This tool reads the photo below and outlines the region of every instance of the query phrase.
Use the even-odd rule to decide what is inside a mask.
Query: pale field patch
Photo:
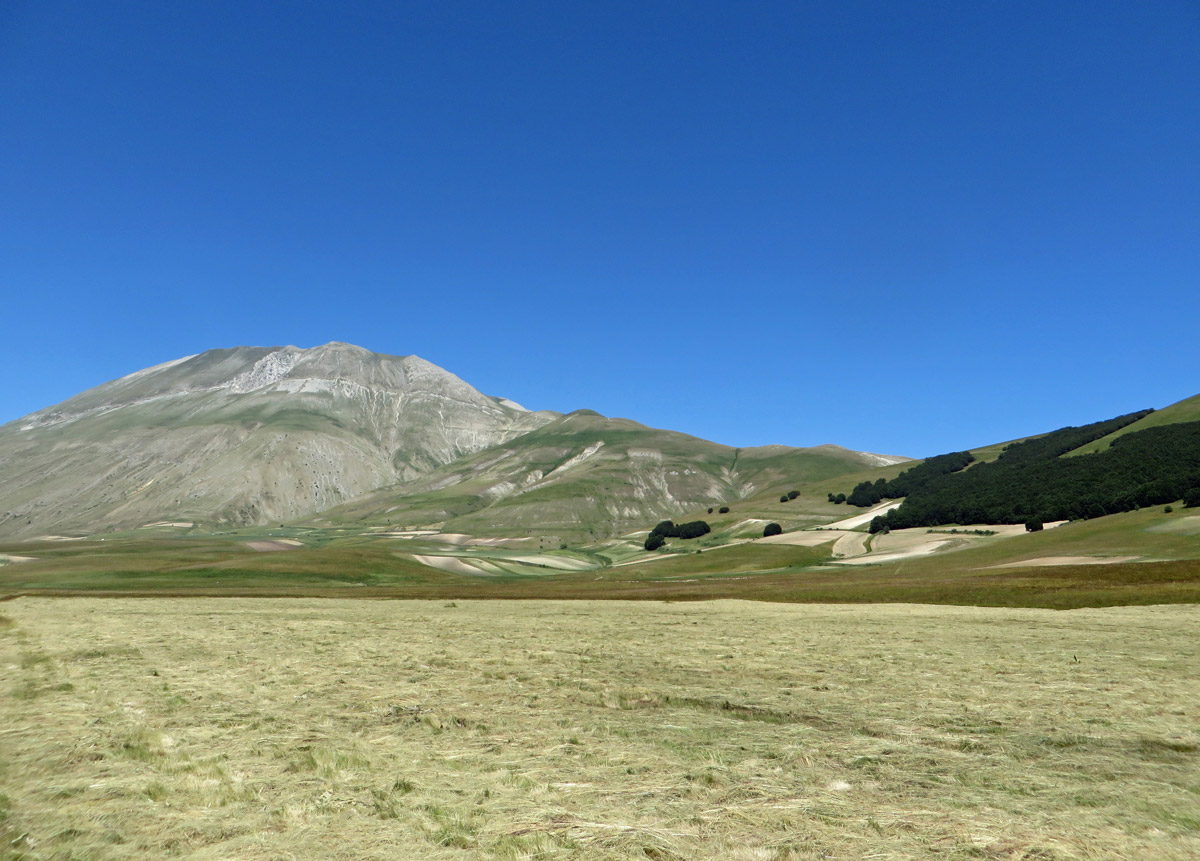
[[[798,530],[756,539],[756,543],[767,544],[780,544],[794,546],[804,546],[813,547],[828,543],[832,543],[843,537],[853,533],[831,530]]]
[[[838,562],[851,565],[862,565],[879,564],[907,559],[931,554],[950,547],[954,543],[947,539],[935,539],[912,545],[898,550],[887,552],[871,552],[851,558],[839,559]]]
[[[866,533],[858,532],[842,532],[832,547],[831,554],[836,559],[859,556],[866,553],[871,536]]]
[[[453,573],[464,574],[474,576],[482,575],[489,576],[496,574],[498,570],[478,560],[467,561],[460,557],[451,555],[437,555],[409,554],[410,558],[422,564]]]
[[[509,557],[514,561],[530,565],[568,571],[577,571],[590,570],[596,567],[594,562],[582,559],[545,554]]]
[[[0,606],[0,857],[38,859],[258,859],[708,858],[1191,859],[1200,856],[1200,643],[1195,636],[1200,608],[1185,605],[1058,612],[937,606],[555,601],[433,602],[321,600],[21,598]]]
[[[1023,568],[1038,567],[1048,567],[1064,565],[1096,565],[1125,563],[1139,559],[1139,556],[1112,556],[1108,557],[1090,556],[1048,556],[1011,562],[987,567],[991,569],[1019,567]]]
[[[909,551],[927,552],[930,545],[942,546],[955,540],[960,540],[958,536],[935,532],[930,532],[927,528],[900,529],[874,535],[871,544],[871,553],[895,553]],[[964,536],[960,542],[967,543]]]
[[[978,524],[966,526],[930,529],[925,527],[907,528],[878,533],[870,536],[860,532],[834,532],[828,528],[809,530],[807,534],[827,532],[840,536],[833,547],[832,554],[839,563],[858,565],[879,564],[965,548],[1026,534],[1027,530],[1023,524],[996,525]],[[1068,521],[1056,521],[1045,524],[1045,529],[1051,529],[1064,524]],[[1123,557],[1112,561],[1128,561],[1139,557]],[[1073,564],[1068,562],[1049,562],[1044,564]],[[1068,559],[1089,557],[1062,557]],[[982,535],[976,532],[991,532]]]
[[[875,517],[880,516],[902,505],[904,500],[890,500],[881,503],[862,513],[841,520],[826,524],[817,528],[836,530],[851,530],[869,524]]]
[[[1200,515],[1192,515],[1183,517],[1150,527],[1148,531],[1157,532],[1174,532],[1186,534],[1196,534],[1200,533]]]
[[[253,540],[242,542],[247,546],[256,551],[261,552],[274,552],[291,550],[303,546],[303,542],[292,539],[274,539],[272,540]]]

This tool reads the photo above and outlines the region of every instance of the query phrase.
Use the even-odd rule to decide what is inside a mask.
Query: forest
[[[1159,504],[1195,500],[1200,489],[1200,422],[1167,425],[1130,433],[1115,439],[1108,450],[1063,457],[1149,414],[1148,410],[1085,426],[1066,428],[1008,446],[994,462],[977,462],[969,452],[958,452],[930,459],[889,481],[859,484],[846,501],[867,506],[884,499],[905,498],[902,506],[872,521],[872,531],[910,527],[978,523],[1032,523],[1046,521],[1087,519]]]

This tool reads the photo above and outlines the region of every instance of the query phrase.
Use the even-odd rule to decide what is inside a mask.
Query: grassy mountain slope
[[[903,505],[887,514],[886,525],[892,529],[921,526],[979,523],[1009,524],[1048,520],[1087,519],[1190,498],[1194,488],[1200,488],[1200,421],[1162,424],[1118,437],[1108,450],[1066,459],[1060,455],[1087,445],[1145,417],[1144,411],[1080,427],[1064,428],[1008,448],[997,460],[963,469],[964,463],[954,455],[935,459],[926,465],[953,460],[953,472],[932,472],[917,478],[923,466],[886,485],[860,485],[848,500],[858,505],[870,505],[882,499],[903,499]]]
[[[314,522],[326,525],[351,522],[412,528],[436,523],[443,530],[478,535],[555,534],[573,542],[608,536],[704,506],[720,506],[779,483],[800,484],[856,471],[882,458],[829,446],[801,449],[777,446],[737,449],[672,431],[653,429],[626,419],[607,418],[586,410],[562,417],[542,427],[403,484],[368,495],[322,514]]]
[[[1135,433],[1150,428],[1182,423],[1200,421],[1200,394],[1155,411],[1136,422],[1120,429],[1091,443],[1082,446],[1067,454],[1069,456],[1106,451],[1115,439],[1128,434]]]

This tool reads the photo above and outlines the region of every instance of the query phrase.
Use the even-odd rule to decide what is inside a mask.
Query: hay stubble
[[[743,858],[1191,858],[1200,854],[1199,647],[1192,633],[1200,614],[1191,606],[1052,611],[899,605],[853,606],[622,602],[427,602],[218,599],[22,599],[3,605],[10,623],[1,630],[0,857],[55,858]]]

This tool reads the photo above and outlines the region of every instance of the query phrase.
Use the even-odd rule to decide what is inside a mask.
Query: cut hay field
[[[792,605],[746,602],[438,601],[26,598],[0,603],[0,859],[257,859],[694,858],[1192,859],[1200,856],[1200,607],[1185,605],[1057,611],[910,605]]]

